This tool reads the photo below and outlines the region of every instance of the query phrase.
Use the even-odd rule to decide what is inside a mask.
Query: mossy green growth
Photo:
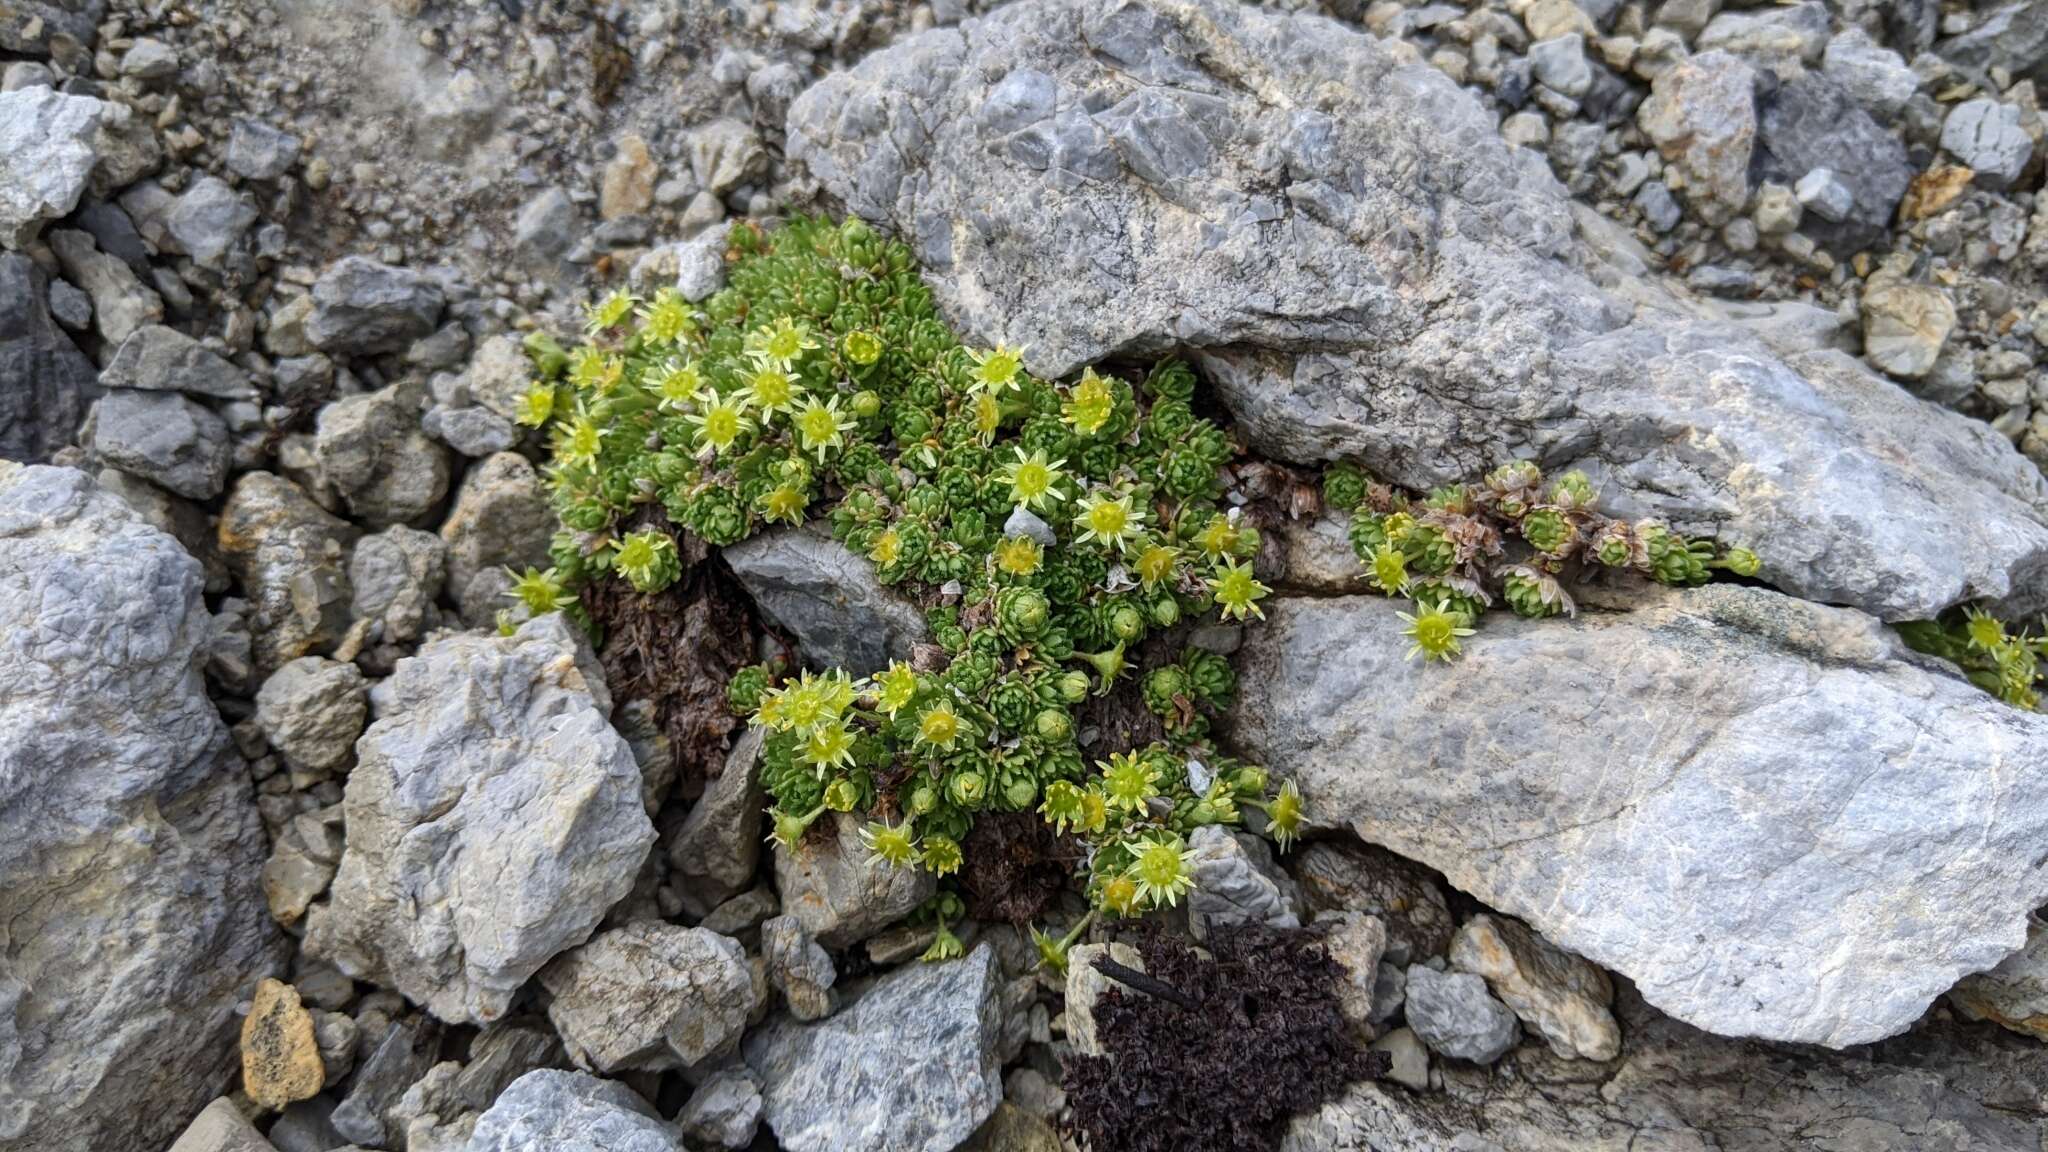
[[[980,812],[1033,812],[1087,843],[1087,891],[1097,909],[1123,915],[1175,904],[1189,886],[1187,839],[1202,824],[1236,824],[1253,807],[1284,844],[1302,825],[1300,795],[1287,788],[1269,799],[1267,773],[1224,756],[1207,742],[1209,716],[1227,706],[1235,681],[1224,656],[1167,643],[1158,667],[1139,665],[1149,636],[1202,619],[1256,620],[1270,591],[1251,571],[1259,533],[1224,503],[1224,466],[1240,451],[1225,429],[1195,413],[1193,372],[1167,360],[1136,381],[1087,370],[1067,382],[1034,378],[1017,348],[966,349],[942,323],[906,249],[855,221],[797,220],[771,233],[743,223],[731,231],[728,287],[694,307],[666,289],[647,302],[616,293],[592,306],[587,343],[571,352],[540,346],[525,414],[551,438],[548,478],[564,529],[555,540],[553,570],[528,577],[521,598],[535,612],[567,605],[566,592],[589,580],[622,579],[649,593],[678,577],[675,543],[641,513],[658,504],[669,520],[717,546],[822,514],[837,538],[927,611],[939,653],[860,677],[833,668],[785,678],[761,667],[743,672],[728,689],[731,704],[769,732],[763,753],[777,839],[792,845],[827,810],[863,815],[867,849],[887,864],[952,874]],[[1162,722],[1165,739],[1137,749],[1081,748],[1080,707],[1127,680]]]
[[[2044,678],[2040,660],[2048,655],[2048,636],[2033,636],[2025,628],[2016,633],[1988,611],[1974,606],[1952,610],[1935,620],[1902,623],[1896,627],[1904,639],[1913,649],[1954,662],[1972,682],[2009,704],[2028,710],[2038,710]]]
[[[1565,472],[1546,485],[1541,469],[1531,461],[1516,461],[1488,472],[1481,482],[1436,488],[1419,499],[1366,477],[1355,465],[1339,462],[1324,471],[1325,503],[1352,512],[1347,535],[1373,586],[1387,595],[1411,598],[1415,612],[1400,614],[1413,658],[1454,660],[1486,611],[1498,601],[1520,616],[1538,618],[1576,611],[1565,584],[1592,567],[1628,571],[1669,586],[1703,585],[1717,570],[1748,578],[1762,567],[1753,551],[1681,536],[1659,520],[1623,521],[1597,512],[1594,486],[1582,472]]]

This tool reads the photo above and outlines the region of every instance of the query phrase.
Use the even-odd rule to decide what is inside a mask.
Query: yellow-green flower
[[[1141,550],[1134,563],[1135,570],[1143,586],[1150,589],[1171,578],[1180,555],[1178,549],[1155,541]]]
[[[842,341],[842,351],[848,361],[863,368],[878,362],[884,350],[883,341],[874,333],[864,330],[854,330],[846,334]]]
[[[1003,414],[1001,401],[991,392],[979,392],[971,402],[971,413],[977,434],[983,444],[992,442],[1001,425]]]
[[[742,394],[749,405],[762,410],[764,423],[769,415],[791,411],[794,407],[798,387],[795,381],[784,369],[764,361],[757,363]]]
[[[556,386],[548,381],[534,380],[519,399],[516,414],[517,422],[522,425],[539,428],[546,425],[553,415],[557,398]]]
[[[567,591],[561,582],[556,569],[551,567],[543,572],[530,566],[522,573],[516,575],[510,595],[524,605],[530,616],[538,616],[564,609],[576,602],[576,597]]]
[[[623,378],[624,360],[594,347],[587,346],[578,349],[572,358],[569,377],[571,384],[583,391],[607,395]]]
[[[875,677],[873,681],[877,696],[877,708],[888,716],[893,717],[914,700],[918,690],[917,675],[910,665],[899,661],[892,661],[885,671]]]
[[[677,290],[670,286],[657,292],[652,302],[638,312],[641,323],[640,333],[647,342],[671,347],[684,337],[695,333],[696,325],[690,309]]]
[[[828,450],[844,446],[844,433],[853,428],[855,422],[849,417],[843,416],[839,408],[839,398],[835,395],[822,404],[815,397],[807,398],[802,408],[797,411],[793,423],[804,451],[814,452],[821,464]]]
[[[1282,851],[1287,851],[1298,838],[1304,819],[1304,806],[1300,792],[1295,782],[1291,779],[1284,782],[1275,798],[1264,805],[1268,831]]]
[[[1102,429],[1114,413],[1114,395],[1108,383],[1091,369],[1085,369],[1081,378],[1073,387],[1070,398],[1063,406],[1063,420],[1085,435],[1093,435]]]
[[[762,712],[777,729],[807,732],[822,724],[839,721],[856,694],[850,677],[843,672],[831,672],[815,678],[806,670],[797,679],[764,693]]]
[[[1048,461],[1046,452],[1041,449],[1028,453],[1020,446],[1014,449],[1015,459],[1005,465],[998,477],[1010,486],[1012,504],[1037,510],[1064,500],[1066,495],[1062,490],[1064,459]]]
[[[1213,560],[1236,551],[1242,539],[1242,531],[1225,513],[1215,513],[1194,539],[1195,545],[1204,555]]]
[[[1044,551],[1037,541],[1027,536],[1011,536],[1003,539],[994,547],[994,558],[998,569],[1006,574],[1019,577],[1028,577],[1037,571],[1041,565]]]
[[[673,538],[655,528],[624,535],[613,558],[613,567],[630,582],[636,590],[643,592],[658,591],[674,580],[680,571]]]
[[[973,384],[991,393],[998,393],[1021,386],[1022,364],[1022,350],[999,343],[994,349],[969,353],[976,365],[972,375]]]
[[[586,330],[593,337],[619,325],[631,315],[639,301],[627,291],[621,287],[592,303],[586,310]]]
[[[1984,652],[1994,652],[2006,644],[2008,637],[2004,624],[1991,614],[1979,608],[1972,606],[1966,610],[1966,621],[1965,630],[1970,646]]]
[[[781,317],[774,324],[759,326],[745,337],[744,347],[746,352],[762,362],[784,370],[791,368],[804,352],[820,347],[806,325],[793,322],[787,317]]]
[[[1048,821],[1054,824],[1056,833],[1065,833],[1070,825],[1081,831],[1088,815],[1087,791],[1072,782],[1057,779],[1044,787],[1042,804],[1038,810]]]
[[[594,463],[603,446],[603,441],[610,431],[600,426],[588,413],[578,413],[557,444],[556,455],[559,461],[572,467]]]
[[[1073,524],[1082,531],[1078,542],[1093,542],[1122,551],[1126,544],[1137,537],[1143,529],[1143,512],[1133,507],[1132,494],[1099,488],[1088,497]]]
[[[924,843],[920,858],[924,866],[936,875],[942,876],[958,871],[962,861],[960,845],[950,837],[934,834],[924,838]]]
[[[700,442],[720,454],[729,451],[737,440],[751,428],[752,421],[746,414],[746,400],[743,394],[727,398],[707,387],[700,390],[695,401],[698,410],[688,414],[683,418],[696,429]]]
[[[814,768],[822,775],[827,770],[849,766],[853,763],[852,751],[857,739],[841,719],[834,719],[815,725],[798,750],[798,759]]]
[[[1193,851],[1186,848],[1179,835],[1161,835],[1143,839],[1135,850],[1127,875],[1136,883],[1138,899],[1154,907],[1172,907],[1193,885]]]
[[[1440,601],[1435,607],[1418,603],[1417,614],[1397,613],[1398,618],[1408,623],[1402,634],[1415,641],[1406,656],[1411,659],[1419,653],[1426,660],[1450,660],[1461,654],[1460,638],[1474,634],[1474,629],[1468,626],[1465,615],[1450,611],[1448,601]]]
[[[1140,892],[1136,882],[1129,874],[1120,874],[1106,879],[1101,883],[1099,899],[1101,906],[1120,915],[1129,915],[1137,910]]]
[[[774,523],[799,524],[803,521],[809,498],[803,490],[786,484],[777,486],[760,495],[759,506],[763,520]]]
[[[1248,564],[1241,565],[1233,561],[1226,561],[1216,569],[1217,576],[1205,582],[1213,592],[1223,618],[1243,620],[1253,616],[1263,619],[1263,612],[1256,602],[1270,594],[1271,589],[1255,578],[1252,567]]]
[[[901,558],[903,545],[900,532],[892,525],[876,537],[869,551],[869,557],[878,567],[887,568],[895,564]]]
[[[881,822],[870,822],[861,831],[861,842],[873,855],[893,867],[900,868],[909,866],[918,860],[919,848],[910,823],[906,822],[893,827]]]
[[[913,743],[950,752],[966,730],[966,723],[958,714],[950,700],[940,699],[920,713]]]
[[[1371,567],[1372,582],[1383,592],[1389,596],[1399,594],[1408,584],[1406,553],[1390,544],[1383,544],[1375,551]]]
[[[1133,752],[1114,753],[1108,762],[1096,762],[1102,772],[1102,784],[1107,804],[1113,808],[1134,812],[1144,812],[1148,800],[1158,794],[1159,773]]]
[[[655,394],[662,409],[673,411],[684,409],[699,398],[699,393],[705,390],[700,368],[695,361],[670,360],[649,371],[644,382]]]

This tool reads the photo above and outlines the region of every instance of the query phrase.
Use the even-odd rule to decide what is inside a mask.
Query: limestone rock
[[[1194,353],[1255,449],[1291,461],[1355,458],[1382,477],[1415,489],[1468,480],[1516,457],[1593,472],[1604,506],[1627,518],[1661,514],[1687,532],[1739,540],[1761,553],[1766,580],[1806,598],[1857,605],[1892,619],[1921,618],[1970,596],[2015,597],[2022,613],[2048,601],[2048,484],[1982,424],[1932,406],[1831,353],[1785,357],[1638,279],[1623,297],[1598,287],[1596,258],[1543,158],[1500,141],[1491,113],[1441,72],[1324,17],[1215,0],[1024,0],[965,23],[909,37],[816,84],[791,106],[788,151],[838,202],[910,240],[941,310],[971,344],[1023,346],[1032,372],[1053,378],[1100,359],[1177,350]]]
[[[39,267],[25,254],[0,252],[0,378],[9,382],[0,392],[0,458],[39,464],[72,441],[91,401],[100,394],[93,364],[54,322],[47,308],[49,282]]]
[[[326,1077],[315,1035],[313,1019],[300,1002],[300,998],[293,986],[271,978],[259,982],[248,1017],[244,1021],[241,1034],[242,1085],[250,1098],[266,1109],[279,1110],[296,1101],[309,1099],[319,1093]]]
[[[356,518],[375,528],[414,521],[439,505],[446,493],[451,473],[447,450],[427,436],[420,426],[418,387],[402,382],[377,391],[344,397],[321,409],[313,445],[322,477],[339,492]]]
[[[837,975],[830,956],[810,935],[793,915],[778,915],[761,925],[761,954],[767,968],[769,982],[782,996],[792,1016],[801,1021],[819,1020],[830,1014],[837,1005],[832,991]]]
[[[222,493],[231,461],[228,428],[212,410],[178,394],[119,389],[106,394],[95,409],[91,447],[96,458],[184,497],[206,501]]]
[[[2048,1089],[2048,1068],[2036,1043],[1976,1025],[1937,1019],[1908,1035],[1851,1053],[1719,1039],[1654,1012],[1624,993],[1625,1046],[1620,1062],[1610,1074],[1590,1076],[1581,1062],[1557,1060],[1538,1045],[1516,1052],[1515,1074],[1449,1061],[1437,1066],[1444,1092],[1411,1092],[1387,1083],[1357,1083],[1336,1100],[1294,1120],[1280,1152],[1360,1152],[1365,1149],[1422,1152],[1637,1152],[1740,1148],[1753,1152],[1818,1152],[1838,1148],[1870,1152],[2038,1152],[2040,1134],[2039,1094]]]
[[[1515,921],[1480,913],[1460,928],[1449,956],[1454,968],[1484,977],[1494,994],[1511,1008],[1523,1023],[1547,1041],[1559,1057],[1600,1061],[1613,1059],[1620,1050],[1620,1034],[1609,1008],[1614,990],[1605,973],[1583,959],[1556,948]]]
[[[368,713],[365,679],[354,665],[311,656],[289,662],[266,680],[257,695],[256,722],[271,746],[282,754],[291,766],[305,770],[328,771],[345,768]]]
[[[1106,944],[1077,944],[1070,949],[1064,988],[1068,1042],[1076,1053],[1082,1055],[1099,1055],[1103,1053],[1093,1017],[1093,1007],[1096,1000],[1115,983],[1093,966],[1097,956],[1106,956],[1113,962],[1140,972],[1144,971],[1143,957],[1134,946],[1114,942]]]
[[[1326,925],[1325,951],[1342,972],[1337,990],[1340,1013],[1360,1037],[1371,1038],[1376,1022],[1375,992],[1387,938],[1386,926],[1376,917],[1357,912],[1329,913],[1318,921]]]
[[[594,937],[589,943],[562,955],[540,972],[540,982],[553,995],[547,1011],[576,1063],[587,1070],[610,1073],[631,1069],[660,1070],[698,1064],[736,1042],[753,1008],[753,984],[739,943],[702,928],[686,928],[650,921],[638,921]]]
[[[445,581],[447,547],[436,534],[399,525],[363,537],[355,547],[348,570],[353,591],[351,613],[355,619],[377,622],[382,640],[393,643],[408,643],[419,639],[442,620],[437,601]]]
[[[1846,250],[1871,243],[1885,233],[1915,171],[1897,134],[1883,127],[1836,83],[1819,75],[1804,75],[1781,84],[1759,110],[1757,169],[1762,178],[1789,184],[1817,167],[1832,170],[1850,193],[1851,209],[1837,222],[1806,221],[1806,234]]]
[[[236,1060],[237,1003],[284,960],[255,877],[267,848],[245,768],[207,694],[199,668],[213,628],[202,598],[202,569],[172,540],[77,470],[0,463],[0,613],[11,622],[0,642],[0,922],[7,925],[0,994],[0,1146],[40,1152],[95,1152],[110,1148],[161,1148],[230,1080]]]
[[[370,1147],[382,1147],[403,1134],[403,1124],[394,1124],[391,1113],[411,1088],[435,1065],[444,1030],[431,1018],[409,1016],[393,1022],[381,1038],[376,1040],[352,1079],[347,1093],[330,1118],[337,1131],[352,1141]]]
[[[857,942],[908,914],[936,891],[936,879],[926,869],[894,867],[875,858],[859,841],[860,819],[848,813],[830,813],[832,836],[819,836],[816,826],[795,850],[774,846],[776,884],[784,912],[792,916],[826,948],[841,948]]]
[[[169,1152],[277,1152],[273,1147],[236,1108],[227,1097],[215,1099],[202,1110],[170,1146]]]
[[[831,1152],[851,1148],[886,1148],[894,1152],[951,1152],[991,1114],[1003,1096],[999,1062],[1001,976],[993,948],[983,943],[959,961],[904,966],[880,980],[856,1004],[825,1020],[805,1025],[786,1021],[747,1037],[746,1062],[761,1079],[765,1116],[781,1147],[793,1152]]]
[[[121,343],[101,376],[102,387],[182,392],[186,394],[232,400],[252,400],[257,395],[244,370],[181,332],[161,325],[147,325],[137,329]]]
[[[429,643],[370,692],[375,719],[360,741],[345,793],[349,837],[329,903],[310,912],[306,951],[357,977],[393,987],[446,1021],[485,1023],[500,1017],[525,981],[562,950],[583,942],[611,906],[627,894],[653,840],[631,751],[606,720],[610,699],[581,639],[559,615],[548,615],[504,638],[454,634]]]
[[[1990,970],[1965,977],[1948,995],[1949,1002],[1971,1020],[1990,1020],[2020,1034],[2048,1042],[2048,924],[2037,916],[2029,918],[2027,943]]]
[[[624,1085],[576,1072],[546,1069],[530,1072],[511,1085],[478,1120],[465,1152],[677,1152],[679,1142],[675,1132],[645,1102]]]
[[[743,1068],[722,1070],[714,1074],[692,1093],[677,1118],[678,1125],[687,1138],[712,1147],[736,1150],[751,1146],[758,1128],[762,1106],[759,1084]]]
[[[330,650],[347,629],[351,591],[347,569],[349,549],[359,530],[325,511],[292,482],[265,471],[240,475],[222,508],[218,528],[219,552],[239,581],[253,609],[254,655],[260,677],[301,656]]]
[[[446,298],[439,284],[416,270],[387,265],[358,255],[339,260],[320,275],[312,290],[313,308],[305,323],[306,335],[314,346],[330,354],[357,356],[401,351],[413,341],[432,333]]]
[[[544,485],[530,461],[514,452],[497,453],[471,467],[439,532],[447,548],[447,583],[461,606],[466,621],[483,623],[509,603],[496,598],[496,587],[476,579],[498,568],[547,567],[549,545],[557,525]]]
[[[738,736],[719,775],[706,782],[705,790],[668,842],[672,879],[685,912],[700,918],[752,885],[759,861],[766,796],[760,777],[760,754],[766,730],[750,726]]]
[[[1866,290],[1862,302],[1863,332],[1866,358],[1875,366],[1902,379],[1917,379],[1926,375],[1933,368],[1957,320],[1956,307],[1945,291],[1933,285],[1908,282],[1889,276],[1877,276]]]
[[[1667,160],[1679,165],[1687,176],[1686,191],[1707,222],[1718,223],[1741,211],[1748,199],[1750,161],[1758,127],[1753,92],[1756,81],[1754,70],[1741,60],[1724,52],[1704,52],[1659,75],[1638,112],[1638,124]]]
[[[70,214],[84,192],[98,158],[93,141],[103,119],[111,117],[111,106],[90,96],[62,94],[47,86],[0,93],[0,244],[19,249],[33,242],[44,222]]]
[[[1895,634],[1861,613],[1800,602],[1754,588],[1712,585],[1682,592],[1643,591],[1632,611],[1535,622],[1490,615],[1455,666],[1410,663],[1393,603],[1379,599],[1281,600],[1246,637],[1232,737],[1244,754],[1299,782],[1311,815],[1443,871],[1449,881],[1571,951],[1633,980],[1651,1003],[1712,1031],[1845,1047],[1906,1029],[1958,977],[1993,966],[2023,942],[2026,914],[2048,898],[2037,847],[2048,835],[2048,720],[2012,708],[1906,650]]]
[[[842,668],[857,676],[880,670],[892,659],[907,659],[912,645],[930,638],[923,613],[876,579],[872,564],[821,532],[805,529],[779,529],[759,534],[723,550],[725,560],[756,603],[778,625],[793,634],[807,660],[821,667]]]
[[[1486,983],[1476,975],[1460,972],[1444,973],[1422,964],[1408,968],[1405,1010],[1409,1026],[1430,1050],[1451,1058],[1486,1064],[1497,1060],[1514,1047],[1521,1037],[1517,1019],[1512,1011],[1489,993]]]
[[[1427,870],[1384,849],[1345,840],[1319,840],[1300,847],[1290,862],[1308,909],[1319,914],[1328,911],[1365,913],[1379,919],[1386,926],[1386,957],[1399,966],[1447,954],[1456,926],[1441,888]]]
[[[1197,828],[1188,839],[1194,888],[1187,894],[1187,911],[1192,932],[1197,940],[1205,940],[1214,930],[1252,925],[1279,928],[1299,928],[1299,902],[1290,879],[1274,865],[1270,847],[1261,838],[1234,832],[1217,824]]]

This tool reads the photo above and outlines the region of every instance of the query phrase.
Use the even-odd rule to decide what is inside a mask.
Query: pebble
[[[1854,194],[1829,168],[1815,168],[1806,173],[1794,185],[1794,195],[1803,209],[1826,221],[1837,222],[1847,219],[1854,206]]]
[[[1944,122],[1940,139],[1942,148],[1973,170],[1980,187],[2003,188],[2019,177],[2033,153],[2034,141],[2022,127],[2019,107],[1986,98],[1979,98],[1960,103],[1951,110]]]

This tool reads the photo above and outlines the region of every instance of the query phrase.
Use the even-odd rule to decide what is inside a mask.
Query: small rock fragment
[[[325,1083],[325,1072],[315,1035],[313,1020],[300,1001],[297,991],[290,985],[268,977],[259,983],[241,1033],[243,1088],[259,1106],[277,1111],[292,1103],[314,1097]]]
[[[1485,981],[1477,975],[1461,972],[1445,973],[1418,963],[1409,967],[1405,1008],[1409,1026],[1429,1049],[1447,1057],[1484,1064],[1493,1062],[1513,1048],[1521,1036],[1515,1013],[1490,994]]]

